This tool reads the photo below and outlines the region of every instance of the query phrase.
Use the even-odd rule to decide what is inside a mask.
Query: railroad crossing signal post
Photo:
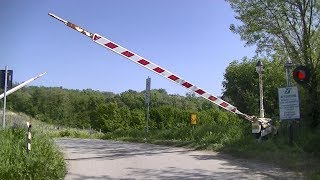
[[[291,86],[290,77],[290,73],[292,65],[292,64],[291,60],[288,60],[285,65],[286,71],[286,75],[287,87],[290,87]],[[293,134],[292,123],[289,119],[288,128],[288,141],[291,146],[293,143]]]
[[[293,62],[292,64],[291,60],[287,60],[286,65],[285,63],[286,73],[286,81],[287,87],[285,88],[279,88],[278,91],[279,98],[280,118],[282,120],[288,120],[288,142],[291,146],[293,143],[293,132],[292,121],[295,119],[299,119],[300,117],[299,100],[297,87],[291,87],[290,77],[291,73],[291,69],[293,66]]]

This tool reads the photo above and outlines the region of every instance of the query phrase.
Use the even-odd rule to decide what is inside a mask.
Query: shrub
[[[26,151],[26,129],[6,129],[4,130],[0,130],[0,174],[0,179],[63,179],[65,175],[66,171],[66,166],[63,158],[63,154],[59,152],[52,139],[41,133],[33,133],[32,144],[32,148],[29,154]]]

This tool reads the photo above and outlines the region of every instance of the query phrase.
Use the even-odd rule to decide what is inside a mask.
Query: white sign
[[[146,92],[145,97],[146,95],[145,102],[148,104],[150,101],[150,91],[151,83],[151,79],[149,76],[146,80]]]
[[[300,119],[300,113],[299,100],[298,91],[297,87],[288,87],[284,88],[278,88],[279,105],[280,115],[280,119],[283,120],[289,120]]]

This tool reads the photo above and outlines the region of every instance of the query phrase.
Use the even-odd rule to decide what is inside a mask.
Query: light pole
[[[272,120],[269,118],[265,118],[263,102],[263,83],[262,76],[264,71],[262,62],[263,61],[259,60],[256,65],[256,71],[259,75],[259,85],[260,103],[260,117],[256,119],[258,120],[253,122],[252,123],[252,134],[253,132],[256,136],[256,138],[260,140],[261,138],[273,132],[276,133],[276,129],[271,123]]]
[[[259,75],[259,86],[260,102],[260,118],[264,118],[264,113],[263,98],[263,85],[262,76],[264,69],[263,70],[263,65],[261,60],[259,60],[256,65],[256,71]]]

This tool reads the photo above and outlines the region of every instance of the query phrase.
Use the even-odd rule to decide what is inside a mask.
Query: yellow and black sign
[[[197,117],[195,113],[191,113],[191,123],[192,125],[196,125],[197,123]]]

